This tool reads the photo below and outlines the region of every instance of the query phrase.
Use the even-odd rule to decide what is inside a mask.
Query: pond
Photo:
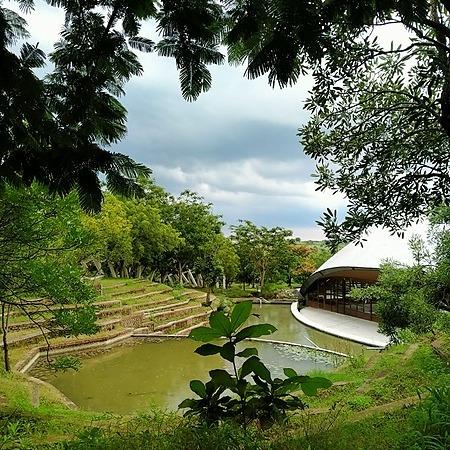
[[[200,344],[187,339],[166,340],[159,342],[141,342],[137,338],[129,345],[117,346],[81,355],[82,367],[78,372],[71,371],[54,373],[45,368],[45,364],[39,364],[32,369],[32,374],[51,383],[81,408],[92,410],[124,414],[144,411],[153,406],[165,409],[176,410],[179,403],[192,394],[189,388],[189,381],[193,379],[208,380],[208,371],[214,368],[227,367],[217,355],[202,357],[193,352]],[[260,314],[259,322],[269,322],[275,325],[279,330],[270,337],[279,340],[296,342],[311,345],[311,340],[320,346],[343,352],[351,350],[354,352],[361,351],[362,347],[321,333],[303,326],[291,314],[288,306],[280,305],[265,305],[261,307],[254,305],[254,313]],[[342,359],[332,355],[305,350],[299,347],[259,342],[248,342],[247,344],[258,348],[260,357],[275,375],[281,375],[283,367],[291,367],[303,374],[317,370],[326,371],[341,363]]]

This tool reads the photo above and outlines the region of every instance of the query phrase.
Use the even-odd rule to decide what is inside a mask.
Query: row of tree
[[[160,281],[205,286],[212,286],[219,283],[226,288],[233,280],[252,285],[258,284],[262,288],[268,280],[285,281],[291,284],[293,280],[300,282],[302,277],[312,272],[330,255],[325,246],[312,246],[293,239],[291,231],[278,227],[271,228],[259,227],[249,221],[242,221],[237,225],[231,227],[231,236],[225,236],[222,231],[223,223],[220,217],[213,212],[213,206],[195,193],[186,190],[177,197],[170,195],[159,186],[149,181],[142,181],[144,195],[139,198],[130,199],[106,193],[102,211],[95,215],[82,214],[84,225],[93,238],[92,244],[86,247],[81,261],[85,269],[114,277],[149,277]]]

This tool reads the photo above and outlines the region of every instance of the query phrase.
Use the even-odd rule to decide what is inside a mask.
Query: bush
[[[371,299],[376,302],[376,312],[380,320],[379,325],[380,331],[389,336],[394,343],[400,340],[399,334],[400,330],[409,329],[412,333],[420,334],[432,331],[434,323],[438,317],[438,311],[429,300],[428,295],[428,282],[431,274],[421,266],[407,267],[398,267],[391,264],[386,264],[381,267],[379,279],[375,284],[361,289],[354,289],[351,293],[352,298],[359,300]]]
[[[223,311],[216,311],[211,314],[209,320],[210,327],[199,327],[191,331],[190,338],[205,343],[195,350],[199,355],[206,356],[218,354],[232,365],[233,370],[231,374],[222,368],[209,371],[211,379],[205,384],[199,380],[192,380],[190,384],[191,389],[199,398],[185,399],[178,407],[187,410],[184,415],[196,417],[208,425],[214,425],[230,419],[245,426],[256,420],[261,426],[269,426],[276,422],[283,422],[286,418],[286,412],[306,408],[303,400],[295,394],[301,389],[306,395],[315,395],[318,388],[328,388],[332,384],[327,378],[303,376],[297,374],[294,369],[284,368],[285,379],[273,378],[269,370],[260,359],[256,348],[237,349],[238,344],[249,338],[256,338],[273,333],[277,329],[271,324],[260,324],[243,327],[251,314],[252,301],[244,301],[236,304],[228,315]],[[210,343],[222,339],[226,342],[220,345]]]

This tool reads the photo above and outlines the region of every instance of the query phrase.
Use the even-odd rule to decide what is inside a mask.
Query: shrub
[[[430,276],[429,272],[420,266],[408,267],[398,267],[391,264],[386,264],[381,267],[379,279],[375,284],[365,288],[352,290],[351,297],[357,300],[363,300],[370,299],[376,302],[376,312],[380,320],[379,325],[381,331],[390,337],[393,342],[399,342],[399,330],[408,329],[414,333],[419,334],[431,331],[438,316],[438,310],[429,302],[427,287]]]
[[[190,338],[206,343],[196,349],[196,353],[205,356],[218,354],[232,365],[233,370],[232,374],[222,369],[216,369],[209,372],[211,379],[205,384],[199,380],[192,380],[190,384],[191,389],[199,398],[184,400],[178,407],[187,410],[184,416],[196,416],[209,425],[220,423],[227,418],[245,426],[256,419],[263,427],[286,419],[286,411],[306,408],[305,402],[293,393],[301,389],[307,395],[315,395],[318,388],[329,388],[332,383],[324,378],[298,375],[293,369],[284,368],[285,379],[272,378],[270,371],[259,358],[257,348],[248,348],[238,351],[236,346],[246,338],[255,338],[273,333],[277,329],[271,324],[260,324],[243,327],[251,313],[252,301],[247,301],[236,304],[227,316],[224,311],[215,311],[210,316],[209,327],[200,327],[191,331]],[[225,342],[222,346],[209,342],[225,338]],[[238,361],[243,361],[239,369]],[[250,375],[254,383],[248,380]]]

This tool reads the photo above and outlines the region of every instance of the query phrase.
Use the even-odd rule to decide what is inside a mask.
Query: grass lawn
[[[56,390],[47,386],[40,387],[40,404],[36,407],[32,406],[30,385],[26,377],[21,375],[0,375],[0,444],[4,440],[4,448],[101,449],[267,449],[328,449],[332,450],[401,449],[412,435],[421,409],[417,395],[419,389],[426,398],[426,387],[450,385],[449,361],[433,349],[432,343],[437,338],[428,336],[413,344],[394,346],[384,351],[349,360],[346,365],[326,375],[335,382],[334,386],[315,397],[305,398],[310,407],[306,411],[293,415],[288,423],[264,431],[254,426],[244,430],[232,424],[225,424],[217,428],[205,428],[171,413],[149,411],[147,415],[133,416],[115,416],[70,410],[63,403]],[[448,337],[440,337],[441,347],[448,353],[450,341]],[[412,403],[403,401],[412,397]]]

